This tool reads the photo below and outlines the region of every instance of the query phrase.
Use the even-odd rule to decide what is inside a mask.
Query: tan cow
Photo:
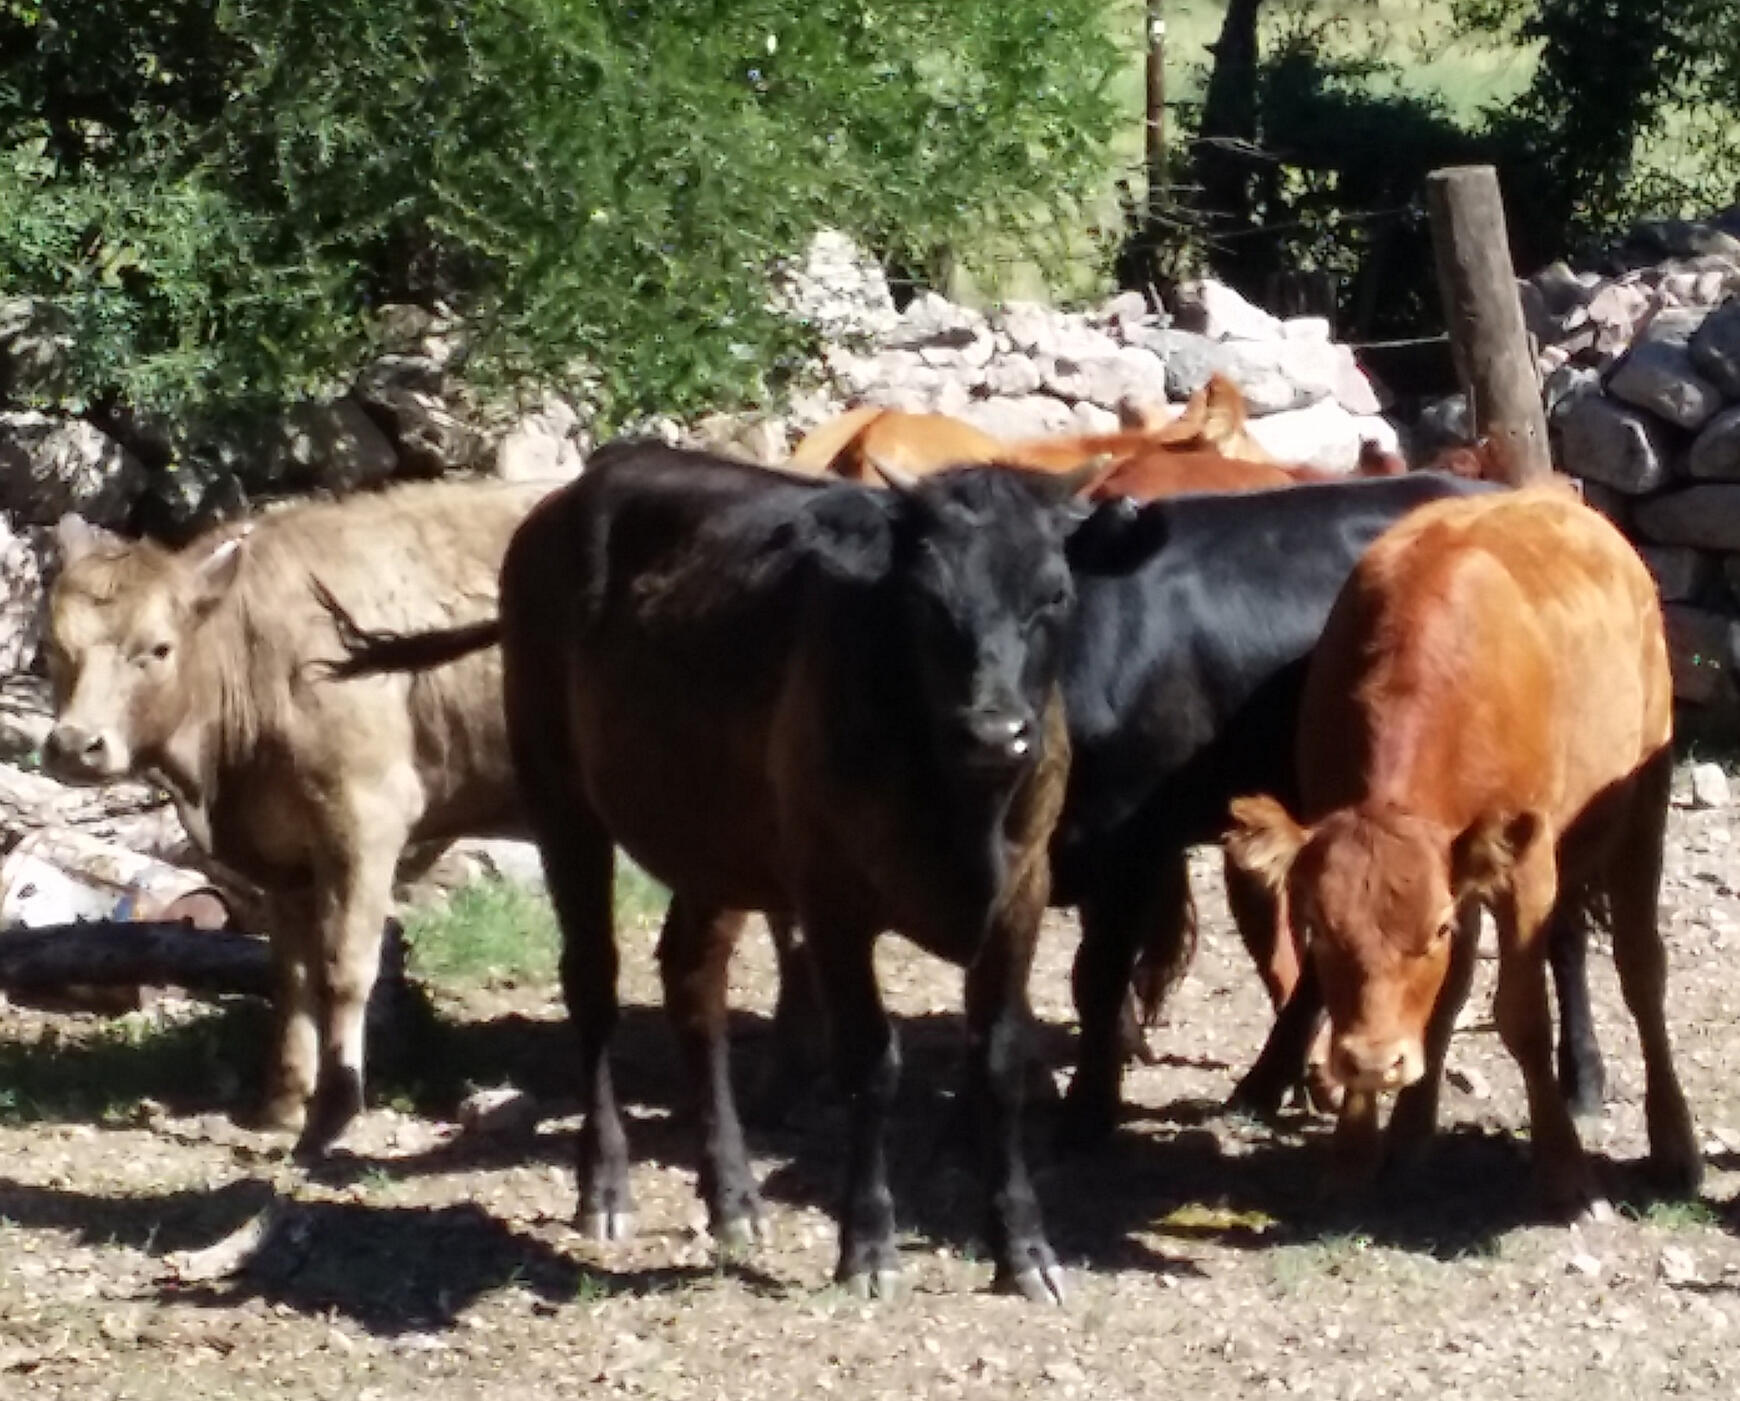
[[[363,1106],[364,1017],[397,865],[408,845],[517,829],[517,803],[502,717],[499,661],[494,649],[429,675],[341,682],[327,678],[323,662],[342,656],[331,612],[316,597],[320,585],[350,614],[376,627],[427,628],[495,615],[499,566],[511,533],[553,483],[449,482],[303,505],[209,533],[176,554],[149,542],[129,542],[70,516],[58,528],[65,566],[50,595],[48,653],[58,715],[44,752],[47,768],[62,779],[90,783],[147,775],[172,793],[191,838],[217,861],[265,891],[277,978],[276,1041],[259,1120],[266,1126],[301,1128],[297,1152],[316,1155],[332,1145]]]

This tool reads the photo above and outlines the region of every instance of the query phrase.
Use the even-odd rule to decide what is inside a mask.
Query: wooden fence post
[[[1167,162],[1165,144],[1165,25],[1162,0],[1146,0],[1145,13],[1146,80],[1145,95],[1145,155],[1147,198],[1144,210],[1144,228],[1151,232],[1157,224],[1157,212],[1167,201]]]
[[[1475,434],[1491,441],[1512,485],[1522,485],[1547,478],[1552,470],[1538,369],[1531,354],[1509,249],[1503,208],[1495,171],[1490,165],[1440,169],[1427,175],[1426,191],[1439,285],[1459,380],[1468,399]]]

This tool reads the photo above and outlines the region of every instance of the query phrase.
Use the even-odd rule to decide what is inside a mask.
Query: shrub
[[[825,222],[903,260],[1019,230],[1039,197],[1069,203],[1095,188],[1115,119],[1106,88],[1120,60],[1097,0],[740,0],[0,0],[0,289],[48,297],[75,328],[72,374],[80,394],[176,412],[303,393],[348,380],[373,346],[373,311],[388,300],[447,306],[465,321],[473,377],[561,382],[588,367],[606,420],[652,410],[675,412],[770,392],[800,342],[765,306],[767,269]]]

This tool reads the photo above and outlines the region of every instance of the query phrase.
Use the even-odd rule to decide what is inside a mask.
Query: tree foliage
[[[767,270],[823,223],[847,229],[890,257],[918,259],[940,244],[969,250],[984,230],[1018,231],[1038,191],[1066,204],[1094,189],[1115,118],[1106,87],[1120,60],[1094,0],[34,0],[0,0],[0,291],[45,296],[71,328],[79,393],[170,411],[313,391],[348,379],[375,342],[375,310],[393,300],[456,308],[466,323],[473,375],[561,380],[585,370],[607,417],[685,409],[763,392],[793,348],[794,331],[766,309]]]

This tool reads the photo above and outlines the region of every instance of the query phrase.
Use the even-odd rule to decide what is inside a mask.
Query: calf
[[[429,678],[388,677],[348,686],[326,679],[313,663],[339,655],[333,620],[310,591],[313,569],[354,614],[379,626],[428,627],[494,610],[497,573],[508,538],[550,484],[447,483],[301,505],[206,535],[176,554],[148,542],[130,543],[69,516],[58,529],[65,565],[50,595],[46,649],[57,714],[43,754],[50,773],[80,783],[149,775],[172,793],[189,836],[214,859],[265,891],[277,982],[275,1042],[260,1120],[266,1126],[301,1128],[298,1151],[317,1154],[335,1141],[362,1105],[364,1016],[397,863],[412,841],[438,847],[457,835],[513,831],[517,806],[501,711],[498,663],[487,656]]]
[[[1673,1069],[1664,1010],[1665,966],[1656,913],[1671,770],[1672,691],[1656,588],[1637,554],[1605,519],[1552,488],[1441,502],[1414,513],[1372,545],[1341,592],[1311,663],[1299,716],[1297,822],[1273,796],[1236,803],[1231,852],[1283,896],[1290,920],[1304,933],[1333,1029],[1330,1069],[1346,1088],[1338,1137],[1354,1172],[1364,1175],[1378,1162],[1377,1095],[1401,1090],[1389,1135],[1392,1151],[1414,1150],[1432,1130],[1444,1053],[1472,971],[1480,905],[1491,907],[1499,930],[1500,966],[1494,1018],[1526,1082],[1537,1176],[1549,1207],[1573,1212],[1591,1201],[1591,1179],[1570,1117],[1554,1085],[1544,970],[1546,931],[1591,894],[1605,895],[1611,914],[1615,961],[1645,1056],[1650,1159],[1668,1189],[1693,1192],[1701,1170],[1691,1119]]]
[[[900,1062],[871,958],[877,934],[892,927],[964,967],[975,1076],[974,1112],[989,1180],[992,1248],[1000,1281],[1038,1299],[1061,1291],[1019,1145],[1027,974],[1050,885],[1046,847],[1062,796],[1069,747],[1056,687],[1060,643],[1075,600],[1069,563],[1104,566],[1118,552],[1122,511],[1075,532],[1086,510],[1070,499],[1086,478],[967,467],[882,491],[803,478],[655,445],[615,444],[597,453],[582,480],[540,505],[511,543],[503,568],[500,630],[509,734],[528,818],[537,836],[564,936],[562,983],[580,1043],[589,1106],[581,1146],[582,1212],[601,1235],[621,1233],[630,1208],[624,1140],[612,1093],[607,1047],[617,1013],[611,899],[613,841],[674,892],[659,950],[667,1003],[695,1092],[703,1139],[700,1183],[718,1239],[748,1240],[761,1214],[730,1090],[725,1031],[726,965],[747,909],[800,920],[813,958],[853,1116],[838,1277],[871,1293],[888,1289],[897,1271],[883,1141]],[[359,638],[352,670],[429,664],[493,640],[487,627],[440,638]]]

